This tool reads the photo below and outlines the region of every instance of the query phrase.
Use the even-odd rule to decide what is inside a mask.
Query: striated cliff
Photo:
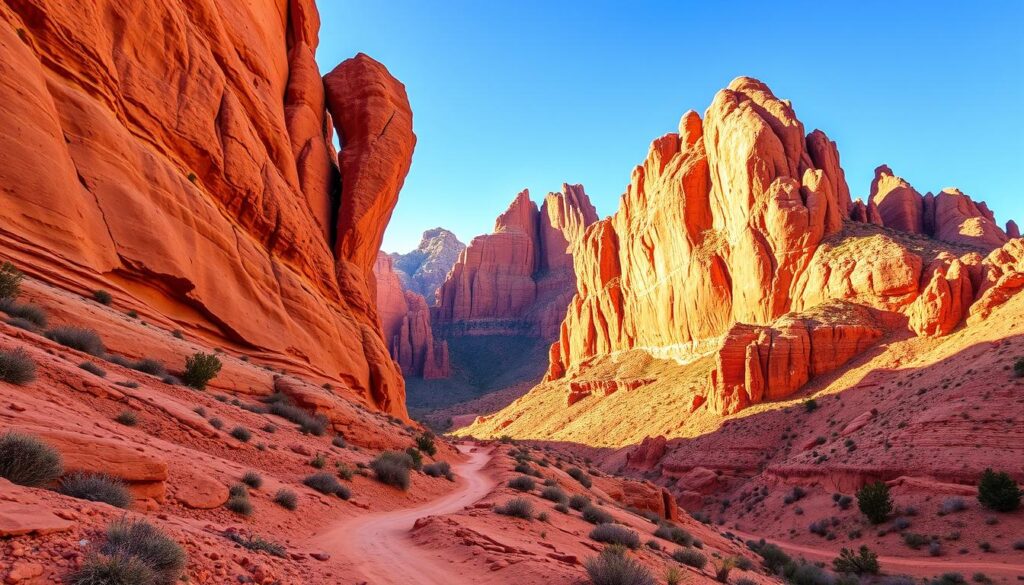
[[[4,212],[0,218],[0,247],[32,276],[81,295],[108,288],[120,306],[133,306],[143,317],[168,321],[188,333],[333,384],[392,414],[404,415],[404,385],[378,328],[372,271],[384,229],[409,166],[415,141],[406,90],[384,67],[363,54],[344,62],[322,80],[315,61],[319,23],[313,0],[188,2],[176,0],[136,3],[20,0],[0,6],[0,59],[5,71],[0,82],[0,120],[6,129],[0,139],[0,191]],[[342,147],[337,157],[332,144],[332,125]]]
[[[428,379],[447,378],[450,373],[448,342],[442,340],[435,341],[430,320],[430,310],[423,296],[405,288],[399,274],[394,270],[392,256],[380,252],[374,268],[377,290],[377,304],[382,328],[391,356],[401,369],[403,375]]]
[[[453,233],[445,229],[439,227],[425,231],[417,248],[405,254],[391,253],[394,269],[402,283],[403,287],[424,297],[430,306],[435,304],[437,292],[461,253],[466,247]]]

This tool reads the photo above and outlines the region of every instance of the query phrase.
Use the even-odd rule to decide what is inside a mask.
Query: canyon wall
[[[314,58],[320,22],[313,0],[111,2],[107,0],[16,0],[1,6],[0,59],[6,70],[0,82],[0,119],[6,130],[0,138],[0,248],[35,278],[84,296],[101,287],[112,291],[116,304],[130,298],[142,315],[169,319],[187,333],[246,353],[354,393],[373,406],[404,417],[404,383],[386,348],[377,317],[373,270],[383,233],[410,164],[415,138],[405,88],[381,65],[363,54],[346,61],[322,79]],[[332,145],[332,125],[343,148],[336,154]]]
[[[597,219],[596,212],[582,186],[565,184],[560,193],[549,193],[540,208],[530,200],[528,191],[521,192],[505,212],[496,219],[494,233],[476,237],[462,253],[438,292],[438,305],[433,312],[435,326],[446,335],[522,335],[554,340],[566,305],[574,293],[573,252],[585,229]]]
[[[443,340],[435,341],[430,319],[430,310],[423,296],[406,288],[402,279],[395,270],[393,257],[381,252],[374,268],[377,285],[377,304],[383,333],[391,356],[401,369],[404,376],[413,376],[428,379],[447,378],[450,374],[449,352],[447,342]]]
[[[717,94],[703,119],[692,111],[683,116],[678,130],[653,141],[646,160],[636,168],[616,214],[587,228],[574,260],[578,286],[551,351],[548,381],[580,378],[595,360],[635,350],[684,363],[712,354],[716,362],[705,396],[695,402],[727,415],[756,402],[789,396],[812,377],[835,368],[873,344],[885,331],[907,326],[921,336],[947,334],[967,316],[981,274],[991,262],[982,256],[1009,241],[985,206],[952,189],[924,196],[880,166],[868,204],[852,202],[835,144],[819,130],[806,134],[789,101],[778,99],[761,81],[740,77]],[[929,237],[922,243],[907,237],[917,233]],[[577,391],[568,401],[582,398]]]
[[[425,298],[430,305],[435,304],[437,293],[459,256],[466,247],[453,233],[445,229],[439,227],[425,231],[417,248],[405,254],[395,253],[390,254],[394,270],[405,289],[410,290]]]

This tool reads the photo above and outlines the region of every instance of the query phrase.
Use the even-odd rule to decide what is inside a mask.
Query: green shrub
[[[500,514],[530,520],[533,518],[533,507],[531,502],[524,498],[514,498],[501,505],[493,509]]]
[[[0,351],[0,380],[15,385],[24,385],[34,380],[36,376],[36,365],[27,352],[20,348],[17,349]]]
[[[201,390],[205,389],[206,385],[210,381],[220,372],[222,365],[218,357],[214,354],[207,354],[198,352],[186,359],[185,370],[181,378],[186,385]]]
[[[230,435],[237,440],[242,442],[246,442],[250,441],[252,437],[252,433],[247,428],[240,426],[236,426],[231,430]]]
[[[95,375],[99,377],[105,377],[107,373],[102,367],[92,362],[86,361],[79,364],[80,368]]]
[[[326,432],[328,421],[323,415],[314,415],[303,409],[293,405],[288,402],[287,398],[283,398],[272,400],[264,400],[270,404],[269,409],[270,413],[281,417],[299,426],[299,430],[304,434],[310,434],[316,436],[323,436]]]
[[[209,418],[209,424],[214,428],[220,430],[223,426],[223,421],[217,417]]]
[[[877,555],[866,546],[862,545],[856,554],[852,549],[842,548],[839,557],[833,560],[833,566],[836,572],[841,573],[850,573],[858,575],[877,574],[880,568]]]
[[[104,357],[106,351],[101,339],[97,332],[91,329],[69,326],[61,326],[47,330],[44,336],[64,346],[98,357]]]
[[[1016,360],[1014,364],[1014,372],[1016,377],[1024,377],[1024,356]]]
[[[550,501],[558,503],[567,503],[570,499],[563,490],[557,486],[550,486],[541,491],[541,497]]]
[[[117,422],[123,425],[128,426],[133,426],[137,425],[138,421],[138,417],[136,413],[132,411],[125,410],[118,414],[114,419]]]
[[[76,472],[63,479],[58,492],[64,495],[80,499],[97,502],[103,502],[118,508],[128,508],[132,502],[132,496],[122,481],[104,474]]]
[[[332,445],[338,448],[345,448],[347,445],[345,439],[341,435],[337,435],[332,438]]]
[[[103,289],[99,289],[92,292],[92,298],[97,302],[104,305],[110,305],[113,299],[112,295],[107,291]]]
[[[567,472],[572,478],[576,480],[586,488],[591,488],[592,482],[588,475],[580,469],[576,467],[573,467],[567,470]]]
[[[433,434],[429,432],[425,432],[416,438],[416,444],[418,449],[423,452],[426,453],[432,457],[438,452],[435,443],[435,438]]]
[[[678,562],[701,570],[707,563],[707,557],[693,548],[681,548],[672,553],[672,558]]]
[[[559,503],[554,506],[555,510],[559,512],[564,514],[568,514],[570,509],[568,505],[564,503]]]
[[[45,310],[37,305],[29,303],[18,303],[11,299],[0,299],[0,310],[6,313],[13,318],[20,319],[30,322],[33,326],[41,328],[46,327],[48,319]]]
[[[252,534],[245,536],[236,532],[228,532],[224,535],[230,540],[249,550],[264,552],[276,557],[282,558],[286,558],[287,552],[284,546],[264,539],[258,536]]]
[[[116,555],[110,556],[94,555],[87,558],[82,567],[68,576],[66,582],[72,585],[154,585],[158,583],[156,574],[147,564],[138,558],[127,555]]]
[[[646,567],[625,555],[620,547],[608,547],[597,556],[584,559],[584,567],[592,584],[597,585],[656,585],[656,580]]]
[[[812,398],[804,401],[804,406],[805,412],[810,413],[815,411],[818,407],[817,401]]]
[[[883,482],[879,481],[865,485],[857,491],[856,495],[860,511],[866,516],[871,523],[876,524],[884,522],[892,511],[893,505],[890,496],[888,486]]]
[[[409,454],[390,451],[385,451],[380,454],[371,462],[370,467],[374,471],[376,479],[382,483],[394,486],[404,490],[408,489],[410,481],[409,476],[409,471],[412,467],[413,463]]]
[[[610,514],[595,506],[591,505],[586,505],[581,511],[581,515],[584,520],[592,524],[612,523],[613,519]]]
[[[128,367],[137,371],[160,377],[166,376],[166,368],[162,361],[151,358],[143,358],[141,359],[130,363]]]
[[[682,546],[691,546],[693,542],[693,538],[691,534],[685,530],[677,526],[669,524],[660,524],[654,533],[654,536],[661,538]]]
[[[413,447],[408,447],[405,452],[409,457],[412,463],[411,469],[419,470],[422,468],[423,460],[421,452],[417,448]]]
[[[514,478],[508,482],[509,487],[521,491],[532,491],[535,487],[535,481],[530,477],[525,475],[521,475]]]
[[[590,505],[590,500],[587,496],[580,494],[576,494],[571,496],[569,500],[569,506],[576,510],[581,510]]]
[[[607,523],[595,525],[588,537],[594,540],[600,542],[625,546],[631,549],[639,548],[640,544],[640,539],[637,533],[623,526]]]
[[[1006,472],[996,472],[989,468],[983,472],[978,484],[978,501],[985,507],[998,512],[1009,512],[1017,509],[1020,505],[1021,491],[1016,482]]]
[[[184,550],[175,542],[158,529],[143,520],[133,521],[119,520],[112,523],[107,529],[107,541],[101,548],[102,553],[109,556],[133,557],[146,564],[156,575],[155,583],[159,585],[173,585],[181,576],[187,560]]]
[[[762,557],[762,564],[772,572],[776,574],[781,574],[785,568],[792,562],[790,558],[781,548],[774,544],[770,543],[765,543],[763,540],[759,543],[748,543],[753,551]]]
[[[328,495],[335,495],[344,500],[348,500],[351,496],[350,489],[341,484],[334,475],[324,472],[320,472],[307,476],[303,481],[304,485],[321,493]]]
[[[263,484],[263,478],[259,473],[250,470],[244,473],[241,479],[242,483],[254,489],[259,489]]]
[[[254,508],[249,498],[249,495],[245,485],[240,484],[236,484],[229,489],[229,498],[224,506],[229,510],[243,516],[250,516],[254,512]]]
[[[57,450],[33,436],[10,431],[0,436],[0,476],[15,484],[31,487],[45,486],[59,477],[64,471],[61,457]]]
[[[297,509],[298,505],[298,495],[293,491],[288,489],[282,488],[276,492],[273,501],[288,510],[293,511]]]
[[[5,261],[0,267],[0,299],[15,299],[20,293],[20,289],[21,283],[25,275],[20,271],[9,261]]]
[[[444,477],[450,481],[454,481],[454,474],[449,463],[445,461],[440,461],[423,466],[423,472],[427,475],[433,477]]]

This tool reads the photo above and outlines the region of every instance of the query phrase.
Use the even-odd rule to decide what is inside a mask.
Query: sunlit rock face
[[[584,230],[597,219],[596,211],[581,185],[564,185],[561,192],[548,194],[540,208],[530,199],[528,191],[522,191],[496,220],[493,233],[476,237],[462,253],[438,293],[438,307],[434,310],[435,325],[448,334],[456,335],[495,334],[528,335],[554,340],[566,306],[576,289],[572,258]]]
[[[313,1],[225,0],[200,6],[183,0],[114,3],[43,0],[11,3],[2,12],[0,118],[6,130],[0,138],[0,181],[4,212],[0,218],[0,247],[40,279],[83,293],[101,287],[133,297],[188,332],[214,342],[264,354],[296,371],[348,388],[378,408],[404,416],[404,385],[378,327],[372,270],[383,233],[409,167],[415,139],[405,88],[380,64],[363,54],[348,60],[322,79],[314,58],[320,22]],[[338,154],[332,146],[332,125],[343,148]]]
[[[418,293],[405,289],[399,276],[393,268],[393,258],[381,251],[374,269],[377,285],[377,305],[380,316],[382,329],[391,355],[402,371],[403,375],[421,377],[425,379],[447,378],[450,373],[450,367],[447,342],[441,340],[435,341],[431,325],[429,308],[425,299]]]
[[[417,248],[407,253],[392,253],[393,267],[404,288],[423,296],[431,306],[435,304],[438,290],[466,246],[451,232],[443,228],[434,228],[424,232]]]

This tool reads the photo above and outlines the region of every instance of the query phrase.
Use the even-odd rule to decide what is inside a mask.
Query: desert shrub
[[[62,459],[55,449],[33,436],[14,432],[8,432],[0,436],[0,476],[15,484],[32,487],[43,486],[58,478],[63,472]]]
[[[567,472],[572,478],[576,480],[582,485],[587,488],[591,488],[592,482],[588,475],[583,471],[575,466],[567,470]]]
[[[288,510],[294,511],[298,506],[298,498],[295,492],[289,489],[281,488],[276,493],[273,500],[274,502]]]
[[[533,518],[533,507],[530,501],[524,498],[514,498],[509,500],[504,504],[494,508],[495,511],[500,514],[529,520]]]
[[[966,580],[962,574],[953,572],[948,572],[932,579],[929,583],[929,585],[966,585]]]
[[[327,462],[326,454],[322,453],[318,453],[314,458],[309,461],[309,465],[317,469],[323,469]]]
[[[911,526],[911,522],[907,518],[899,517],[894,520],[893,524],[893,528],[898,531],[901,531],[905,530]]]
[[[683,578],[683,573],[678,567],[670,566],[666,570],[665,577],[666,585],[681,585]],[[751,585],[757,585],[755,583]]]
[[[118,508],[128,508],[132,502],[132,497],[124,483],[120,480],[103,474],[76,472],[63,479],[58,492],[64,495],[80,499],[97,502],[102,502]]]
[[[118,414],[114,419],[117,422],[123,425],[128,426],[133,426],[137,425],[138,421],[138,415],[133,411],[125,410]]]
[[[693,548],[680,548],[672,553],[672,558],[678,562],[698,569],[703,568],[707,562],[706,556]]]
[[[589,534],[590,538],[596,541],[611,544],[615,544],[625,546],[631,549],[637,549],[640,545],[640,539],[637,533],[623,526],[613,524],[606,523],[596,525]]]
[[[437,451],[435,443],[435,438],[433,434],[429,432],[425,432],[416,438],[416,445],[419,450],[431,456],[436,455]]]
[[[286,558],[287,551],[284,546],[262,538],[256,535],[250,534],[244,536],[236,532],[229,532],[224,535],[232,541],[246,549],[254,551],[265,552],[275,557]]]
[[[0,299],[15,299],[20,293],[20,288],[24,275],[21,271],[16,268],[11,262],[5,261],[0,267]]]
[[[598,555],[584,560],[584,567],[593,585],[656,585],[655,579],[648,569],[641,564],[626,556],[623,550],[618,547],[608,547]]]
[[[876,524],[884,522],[892,510],[893,506],[889,493],[888,485],[881,481],[867,484],[858,490],[856,495],[860,511],[866,516],[871,523]]]
[[[30,322],[34,327],[44,328],[47,324],[47,315],[44,309],[37,305],[29,303],[20,303],[16,302],[12,299],[0,299],[0,311],[7,313],[10,317],[24,320]]]
[[[569,506],[576,510],[581,510],[589,505],[590,505],[590,500],[587,496],[580,494],[576,494],[571,496],[569,500]]]
[[[92,362],[86,361],[79,364],[80,368],[95,375],[99,377],[105,377],[107,373],[103,368]]]
[[[123,380],[114,383],[120,386],[131,388],[138,388],[140,383],[130,380]]]
[[[439,461],[427,465],[423,467],[423,472],[427,475],[433,477],[444,477],[450,481],[454,481],[454,474],[449,463],[445,461]]]
[[[521,475],[514,478],[508,482],[509,487],[511,487],[520,491],[532,491],[535,487],[535,481],[530,477],[525,475]]]
[[[316,436],[323,436],[326,432],[328,421],[323,415],[314,415],[307,411],[297,406],[290,404],[286,399],[269,401],[269,411],[270,413],[281,417],[299,426],[299,430],[304,434],[310,434]]]
[[[716,580],[721,583],[728,583],[728,580],[731,570],[737,566],[737,560],[733,557],[728,557],[723,559],[722,559],[720,563],[714,565],[715,575]]]
[[[693,543],[693,538],[691,534],[685,530],[677,526],[669,524],[662,524],[654,531],[654,536],[661,538],[682,546],[689,546]]]
[[[548,522],[549,520],[549,514],[545,511],[543,511],[536,515],[537,520],[541,521],[542,522]]]
[[[862,545],[857,553],[850,549],[842,548],[839,557],[833,560],[833,567],[836,572],[841,573],[850,573],[858,575],[877,574],[879,571],[879,564],[877,555],[866,546]]]
[[[734,585],[758,585],[758,583],[752,579],[746,577],[742,577],[734,581]]]
[[[789,582],[795,585],[834,585],[835,581],[834,577],[816,565],[804,563],[787,568],[786,572]]]
[[[762,564],[772,572],[778,574],[782,572],[785,567],[791,563],[791,559],[781,548],[774,544],[770,543],[765,543],[763,540],[759,543],[751,543],[750,546],[752,550],[762,557]]]
[[[130,363],[129,366],[131,369],[159,377],[162,377],[166,375],[166,368],[162,361],[151,358],[144,358]]]
[[[213,379],[219,372],[222,366],[220,359],[214,354],[206,354],[201,352],[197,352],[186,359],[185,369],[181,377],[182,381],[189,386],[201,390],[205,389],[207,383]]]
[[[337,462],[336,465],[337,475],[342,479],[350,482],[353,478],[355,473],[347,464],[341,462]]]
[[[209,418],[209,424],[214,428],[220,430],[223,426],[223,421],[217,417]]]
[[[107,529],[107,540],[101,548],[102,553],[111,557],[132,557],[146,564],[155,574],[155,582],[159,585],[170,585],[176,582],[181,575],[186,563],[187,558],[183,548],[155,527],[143,520],[135,521],[119,520],[112,523]]]
[[[0,380],[9,383],[17,385],[23,385],[35,379],[36,365],[27,352],[20,348],[12,350],[0,351]]]
[[[97,302],[104,305],[110,305],[113,299],[112,295],[107,291],[103,289],[99,289],[92,292],[92,298]]]
[[[350,489],[341,484],[334,475],[324,472],[320,472],[308,476],[303,480],[303,484],[321,493],[328,495],[335,495],[344,500],[350,499],[351,495]]]
[[[154,585],[158,582],[156,575],[146,563],[135,557],[124,555],[105,556],[101,555],[94,555],[87,558],[83,565],[69,576],[66,582],[72,585]]]
[[[36,326],[31,322],[21,318],[10,318],[5,321],[10,326],[29,331],[36,332]]]
[[[1024,377],[1024,356],[1016,360],[1014,364],[1014,372],[1016,377]]]
[[[541,491],[541,496],[545,499],[558,503],[568,503],[569,498],[565,492],[560,488],[556,486],[550,486]]]
[[[347,444],[343,436],[338,435],[333,437],[331,442],[334,447],[341,448],[346,448]]]
[[[376,479],[382,483],[394,486],[404,490],[408,489],[410,481],[409,472],[413,464],[408,454],[390,451],[385,451],[380,454],[371,462],[370,467],[374,471]]]
[[[103,357],[105,353],[105,348],[100,337],[96,331],[90,329],[70,326],[60,326],[46,331],[45,336],[50,339],[64,346],[98,357]]]
[[[564,514],[568,514],[570,509],[568,505],[564,503],[559,503],[554,506],[555,510],[559,512]]]
[[[916,550],[929,543],[932,540],[926,536],[921,534],[908,532],[903,534],[904,543],[909,547]]]
[[[942,545],[940,541],[934,540],[929,543],[929,555],[933,557],[937,557],[942,555]]]
[[[249,497],[249,495],[245,485],[239,484],[235,484],[229,490],[229,498],[224,506],[231,511],[244,516],[249,516],[253,513],[254,509]]]
[[[815,411],[819,407],[817,402],[814,398],[810,398],[803,403],[805,412],[810,413]]]
[[[1021,491],[1016,482],[1006,472],[996,472],[989,468],[984,471],[978,483],[978,501],[985,507],[995,511],[1006,512],[1015,510],[1019,507],[1021,498]]]
[[[244,473],[241,479],[242,483],[254,489],[259,489],[263,484],[263,478],[259,473],[250,470]]]
[[[417,448],[413,447],[408,447],[405,452],[409,457],[412,463],[411,469],[419,470],[422,468],[423,460],[421,452]]]
[[[794,486],[790,492],[785,495],[783,499],[783,503],[787,505],[793,503],[802,499],[806,494],[805,490],[799,486]]]
[[[250,441],[252,437],[252,433],[247,428],[240,426],[236,426],[231,430],[230,435],[237,440],[242,442],[246,442]]]
[[[613,519],[610,514],[595,506],[591,505],[586,505],[581,511],[581,515],[584,520],[592,524],[612,523]]]

